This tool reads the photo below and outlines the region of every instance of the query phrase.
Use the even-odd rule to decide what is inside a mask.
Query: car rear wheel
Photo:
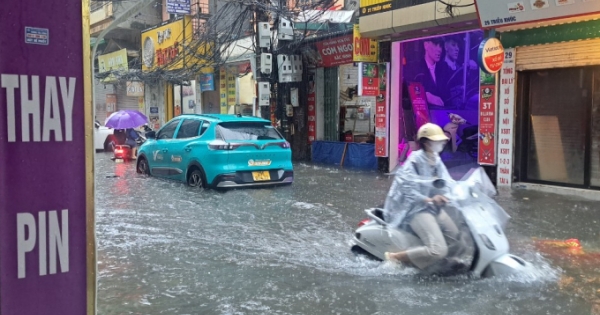
[[[205,187],[204,176],[203,172],[199,169],[199,168],[195,167],[189,171],[187,178],[187,182],[188,186],[193,187],[201,188]]]
[[[140,157],[138,160],[137,167],[136,169],[137,173],[146,175],[150,175],[149,166],[147,159],[143,157]]]

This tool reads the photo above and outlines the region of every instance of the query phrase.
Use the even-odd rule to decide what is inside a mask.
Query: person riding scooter
[[[424,184],[422,180],[442,179],[449,183],[453,181],[439,156],[445,145],[449,139],[440,127],[434,124],[428,123],[420,127],[417,134],[421,149],[411,154],[408,159],[397,173],[391,186],[384,205],[384,219],[391,225],[410,230],[422,240],[424,246],[415,247],[399,252],[386,252],[385,257],[387,261],[399,262],[414,266],[422,270],[444,259],[448,254],[449,245],[446,239],[458,241],[460,237],[459,229],[449,215],[444,211],[443,207],[449,200],[444,196],[447,188],[436,189]]]
[[[140,137],[138,133],[132,128],[127,128],[125,134],[126,132],[126,136],[125,145],[128,145],[131,149],[130,151],[131,153],[130,159],[136,159],[137,151],[137,139]]]

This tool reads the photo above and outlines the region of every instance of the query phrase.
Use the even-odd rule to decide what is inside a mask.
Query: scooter
[[[121,144],[114,145],[112,161],[127,161],[132,160],[131,155],[131,149],[132,151],[131,145]],[[144,134],[140,131],[135,130],[139,137],[136,140],[137,147],[139,147],[147,140]],[[147,126],[143,129],[146,131]]]
[[[509,253],[509,246],[504,230],[510,218],[507,213],[490,197],[497,193],[482,167],[471,170],[462,180],[452,184],[448,183],[442,179],[431,180],[429,183],[433,189],[449,188],[446,197],[451,201],[443,208],[454,221],[460,232],[459,240],[446,239],[449,248],[447,257],[421,271],[422,274],[435,274],[443,276],[461,274],[469,274],[476,277],[488,277],[509,275],[521,272],[529,268],[530,264],[521,258]],[[352,240],[351,250],[356,254],[361,254],[380,261],[384,260],[385,252],[396,252],[423,245],[419,237],[407,227],[401,227],[393,226],[384,220],[383,209],[379,208],[365,209],[368,218],[360,222]]]

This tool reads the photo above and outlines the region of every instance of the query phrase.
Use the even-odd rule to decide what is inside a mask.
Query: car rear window
[[[269,124],[258,122],[222,122],[217,127],[217,135],[221,138],[226,141],[251,140],[279,140],[283,139],[279,132]]]

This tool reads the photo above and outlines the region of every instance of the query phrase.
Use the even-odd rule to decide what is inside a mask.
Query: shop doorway
[[[339,121],[338,118],[339,102],[338,81],[338,67],[329,67],[324,69],[324,139],[327,141],[339,141],[338,126]]]
[[[517,173],[521,181],[556,184],[565,186],[591,188],[600,188],[600,67],[579,67],[518,72],[520,115],[520,132],[523,136],[520,140],[520,160]]]

